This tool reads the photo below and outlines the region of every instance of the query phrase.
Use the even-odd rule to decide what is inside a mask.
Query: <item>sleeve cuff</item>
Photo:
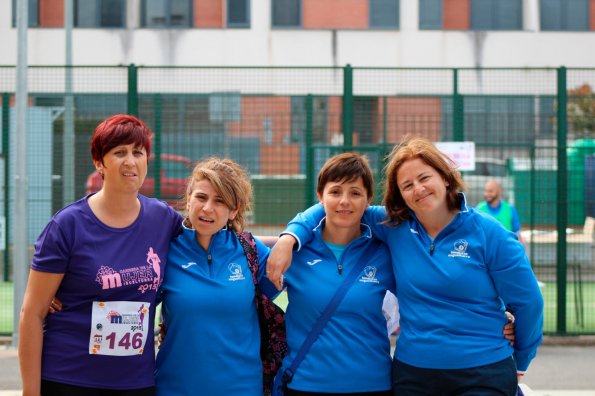
[[[295,251],[299,251],[301,248],[301,243],[300,239],[295,233],[288,231],[283,231],[280,235],[279,233],[279,237],[285,235],[289,235],[293,237],[296,240],[297,244],[297,248],[294,244],[294,249]]]

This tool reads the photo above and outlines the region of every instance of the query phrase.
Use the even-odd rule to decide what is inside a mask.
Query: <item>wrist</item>
[[[293,235],[289,234],[282,234],[279,238],[277,244],[281,244],[285,246],[285,245],[291,248],[293,248],[297,242],[297,241]]]

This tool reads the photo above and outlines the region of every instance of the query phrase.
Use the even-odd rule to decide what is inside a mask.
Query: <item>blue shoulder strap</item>
[[[331,300],[311,330],[306,339],[301,346],[295,358],[289,368],[285,369],[283,375],[283,380],[285,384],[291,382],[297,368],[305,357],[307,353],[322,331],[324,327],[345,295],[367,263],[367,257],[370,257],[371,251],[368,253],[375,245],[371,240],[368,245],[361,255],[359,259],[354,267],[344,280]]]

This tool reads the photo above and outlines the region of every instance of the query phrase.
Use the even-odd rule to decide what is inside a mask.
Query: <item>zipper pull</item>
[[[433,241],[430,246],[430,255],[433,255],[435,246],[434,245]]]
[[[208,254],[207,257],[208,264],[211,265],[212,263],[212,258],[211,254]]]
[[[341,263],[338,263],[337,270],[338,268],[338,274],[341,275],[342,273],[342,269],[343,267]]]

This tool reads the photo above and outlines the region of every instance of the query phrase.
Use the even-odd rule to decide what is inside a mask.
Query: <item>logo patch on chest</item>
[[[380,282],[379,281],[376,276],[377,268],[374,266],[366,266],[363,271],[363,274],[359,280],[359,282],[366,283],[374,283],[378,284]]]
[[[469,254],[467,253],[468,243],[465,239],[459,239],[454,242],[454,248],[447,257],[453,257],[470,258]]]
[[[231,263],[227,266],[231,274],[229,278],[227,279],[230,281],[235,281],[244,280],[245,278],[242,272],[242,269],[240,265],[236,263]]]

